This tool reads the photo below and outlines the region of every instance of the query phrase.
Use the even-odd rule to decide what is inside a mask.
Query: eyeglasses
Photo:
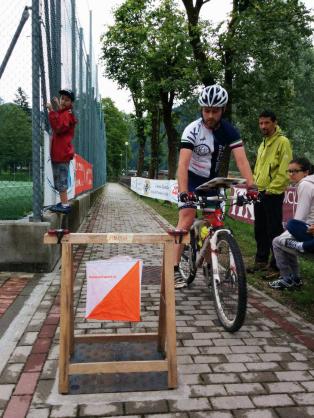
[[[285,171],[290,174],[300,173],[298,172],[302,172],[305,170],[299,169],[292,169],[294,170],[289,169]]]

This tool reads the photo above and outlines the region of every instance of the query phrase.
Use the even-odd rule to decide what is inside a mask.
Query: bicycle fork
[[[218,235],[223,232],[225,232],[231,235],[231,231],[227,229],[218,229],[210,236],[206,239],[205,239],[204,243],[197,256],[196,263],[196,268],[197,268],[201,267],[207,254],[209,250],[211,254],[212,271],[213,275],[213,279],[219,283],[220,283],[219,269],[218,262],[218,258],[214,255],[212,254],[216,254],[217,250],[217,243]]]

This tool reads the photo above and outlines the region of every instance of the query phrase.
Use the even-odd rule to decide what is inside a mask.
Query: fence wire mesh
[[[62,87],[73,89],[76,97],[74,111],[79,122],[75,134],[74,144],[76,153],[93,165],[93,187],[97,188],[106,182],[106,145],[104,121],[98,94],[97,75],[98,69],[93,58],[92,41],[87,47],[84,40],[84,31],[77,20],[75,0],[7,0],[0,3],[0,89],[0,220],[18,219],[32,213],[35,220],[40,220],[43,207],[43,193],[45,177],[44,166],[44,151],[45,131],[50,131],[46,106]]]

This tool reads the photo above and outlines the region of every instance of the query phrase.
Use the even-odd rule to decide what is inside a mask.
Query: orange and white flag
[[[127,321],[136,322],[140,321],[141,280],[142,272],[142,260],[132,259],[129,257],[121,257],[117,256],[107,260],[103,260],[86,262],[87,282],[86,319]]]

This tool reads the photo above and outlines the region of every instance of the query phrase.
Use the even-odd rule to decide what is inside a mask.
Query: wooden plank
[[[84,374],[107,373],[130,373],[139,372],[162,371],[167,371],[168,366],[167,360],[153,360],[149,361],[130,361],[108,362],[82,363],[74,363],[70,364],[69,369],[69,374]]]
[[[165,270],[165,288],[166,310],[166,333],[167,349],[168,371],[168,388],[177,388],[177,370],[176,347],[176,328],[175,305],[174,273],[173,263],[174,257],[174,243],[166,243],[165,246],[164,260]]]
[[[74,337],[75,343],[86,343],[116,341],[130,341],[134,340],[139,341],[150,341],[157,340],[159,334],[155,333],[136,333],[132,334],[93,334],[79,335]]]
[[[69,344],[69,348],[70,354],[71,356],[74,352],[74,278],[73,257],[73,249],[71,244],[70,256],[71,260],[71,285],[70,283],[71,288],[70,307],[70,313],[71,317],[70,322],[70,329]]]
[[[126,244],[130,243],[147,244],[157,244],[174,241],[174,237],[171,236],[165,233],[160,234],[146,233],[99,233],[71,233],[66,235],[62,239],[62,243],[83,244],[94,244],[111,243]],[[44,236],[44,244],[57,244],[57,237],[46,234]],[[189,235],[186,235],[182,242],[189,242]]]
[[[59,393],[68,393],[69,387],[68,377],[69,369],[70,345],[70,327],[71,315],[70,311],[71,299],[71,285],[72,263],[71,253],[72,249],[70,244],[62,244],[62,258],[61,281],[60,308],[60,340],[59,363]]]
[[[163,248],[163,259],[162,274],[161,279],[160,298],[159,313],[158,334],[158,351],[163,352],[165,352],[166,336],[166,314],[165,293],[165,248]]]

